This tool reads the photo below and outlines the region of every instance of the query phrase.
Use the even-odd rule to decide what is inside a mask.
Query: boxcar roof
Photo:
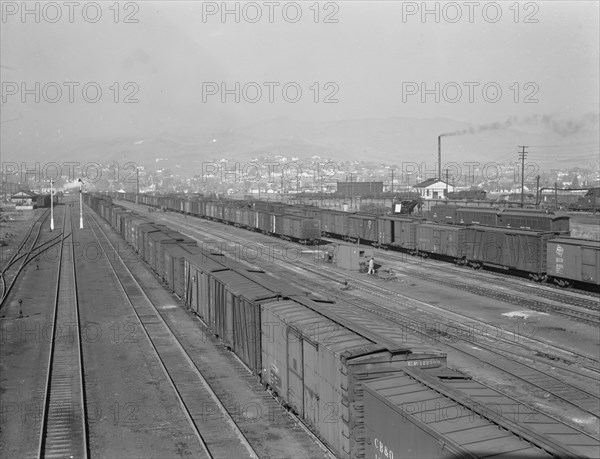
[[[223,284],[225,284],[230,291],[237,295],[252,301],[258,301],[264,299],[273,298],[277,296],[277,294],[268,289],[245,277],[241,274],[232,270],[224,271],[215,272],[212,276]]]
[[[387,350],[382,346],[378,345],[335,322],[292,300],[270,302],[263,304],[263,308],[277,316],[285,323],[299,330],[310,340],[333,351],[341,357],[350,358]]]
[[[364,388],[378,400],[397,412],[400,425],[408,419],[446,446],[457,457],[488,457],[492,456],[513,457],[552,457],[548,453],[521,439],[510,431],[503,430],[491,421],[477,415],[470,409],[471,405],[460,403],[438,392],[413,376],[406,374],[400,374],[364,382]],[[390,419],[390,424],[395,421]]]
[[[470,225],[466,228],[473,229],[480,231],[495,233],[505,233],[525,235],[531,236],[542,235],[551,235],[555,234],[551,231],[529,230],[520,229],[508,227],[494,227],[482,225]]]
[[[184,258],[193,266],[202,271],[206,271],[210,272],[223,270],[227,270],[228,268],[222,264],[211,258],[208,258],[205,253],[202,252],[197,254],[188,252],[183,254]]]
[[[582,432],[552,417],[548,416],[493,389],[478,381],[457,379],[447,380],[442,383],[437,379],[428,374],[427,370],[407,370],[408,374],[419,379],[437,391],[461,403],[466,402],[477,411],[487,414],[497,424],[516,433],[525,439],[559,457],[597,457],[600,450],[600,440]]]
[[[499,210],[492,208],[467,207],[458,207],[456,211],[467,212],[487,213],[498,214]]]

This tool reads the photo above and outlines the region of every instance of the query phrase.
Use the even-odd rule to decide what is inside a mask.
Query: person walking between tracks
[[[373,274],[375,273],[374,268],[375,263],[373,257],[371,257],[368,263],[368,275]]]

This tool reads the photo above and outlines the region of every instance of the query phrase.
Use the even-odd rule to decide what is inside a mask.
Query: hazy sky
[[[23,16],[22,2],[1,2],[2,149],[70,145],[95,139],[172,135],[192,139],[208,127],[242,124],[279,116],[302,120],[326,120],[397,117],[435,118],[442,117],[476,123],[502,121],[512,115],[553,114],[568,117],[599,111],[599,1],[473,2],[426,2],[429,13],[423,16],[423,3],[394,1],[288,2],[226,2],[230,13],[223,16],[223,2],[121,2],[116,9],[113,2],[80,2],[71,13],[66,3],[26,3],[32,12]],[[222,102],[223,83],[231,91]],[[422,89],[430,90],[422,100]],[[127,97],[136,103],[124,103]]]

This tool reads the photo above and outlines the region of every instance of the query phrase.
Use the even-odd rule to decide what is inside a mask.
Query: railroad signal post
[[[83,229],[83,221],[82,202],[82,189],[83,181],[80,179],[78,179],[79,183],[79,194],[80,214],[80,229]]]

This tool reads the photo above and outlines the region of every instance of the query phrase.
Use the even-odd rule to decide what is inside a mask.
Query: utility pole
[[[541,197],[540,194],[540,185],[539,187],[540,179],[540,175],[537,175],[536,180],[536,208],[539,206]]]
[[[524,206],[524,165],[527,154],[525,150],[529,146],[519,146],[522,150],[519,154],[519,158],[521,161],[521,208],[525,207]]]
[[[139,169],[140,168],[136,167],[136,193],[135,204],[138,205],[139,205]]]
[[[391,175],[391,192],[393,195],[394,189],[394,171],[392,168]]]
[[[555,210],[558,210],[558,191],[557,182],[554,183],[555,205]]]

